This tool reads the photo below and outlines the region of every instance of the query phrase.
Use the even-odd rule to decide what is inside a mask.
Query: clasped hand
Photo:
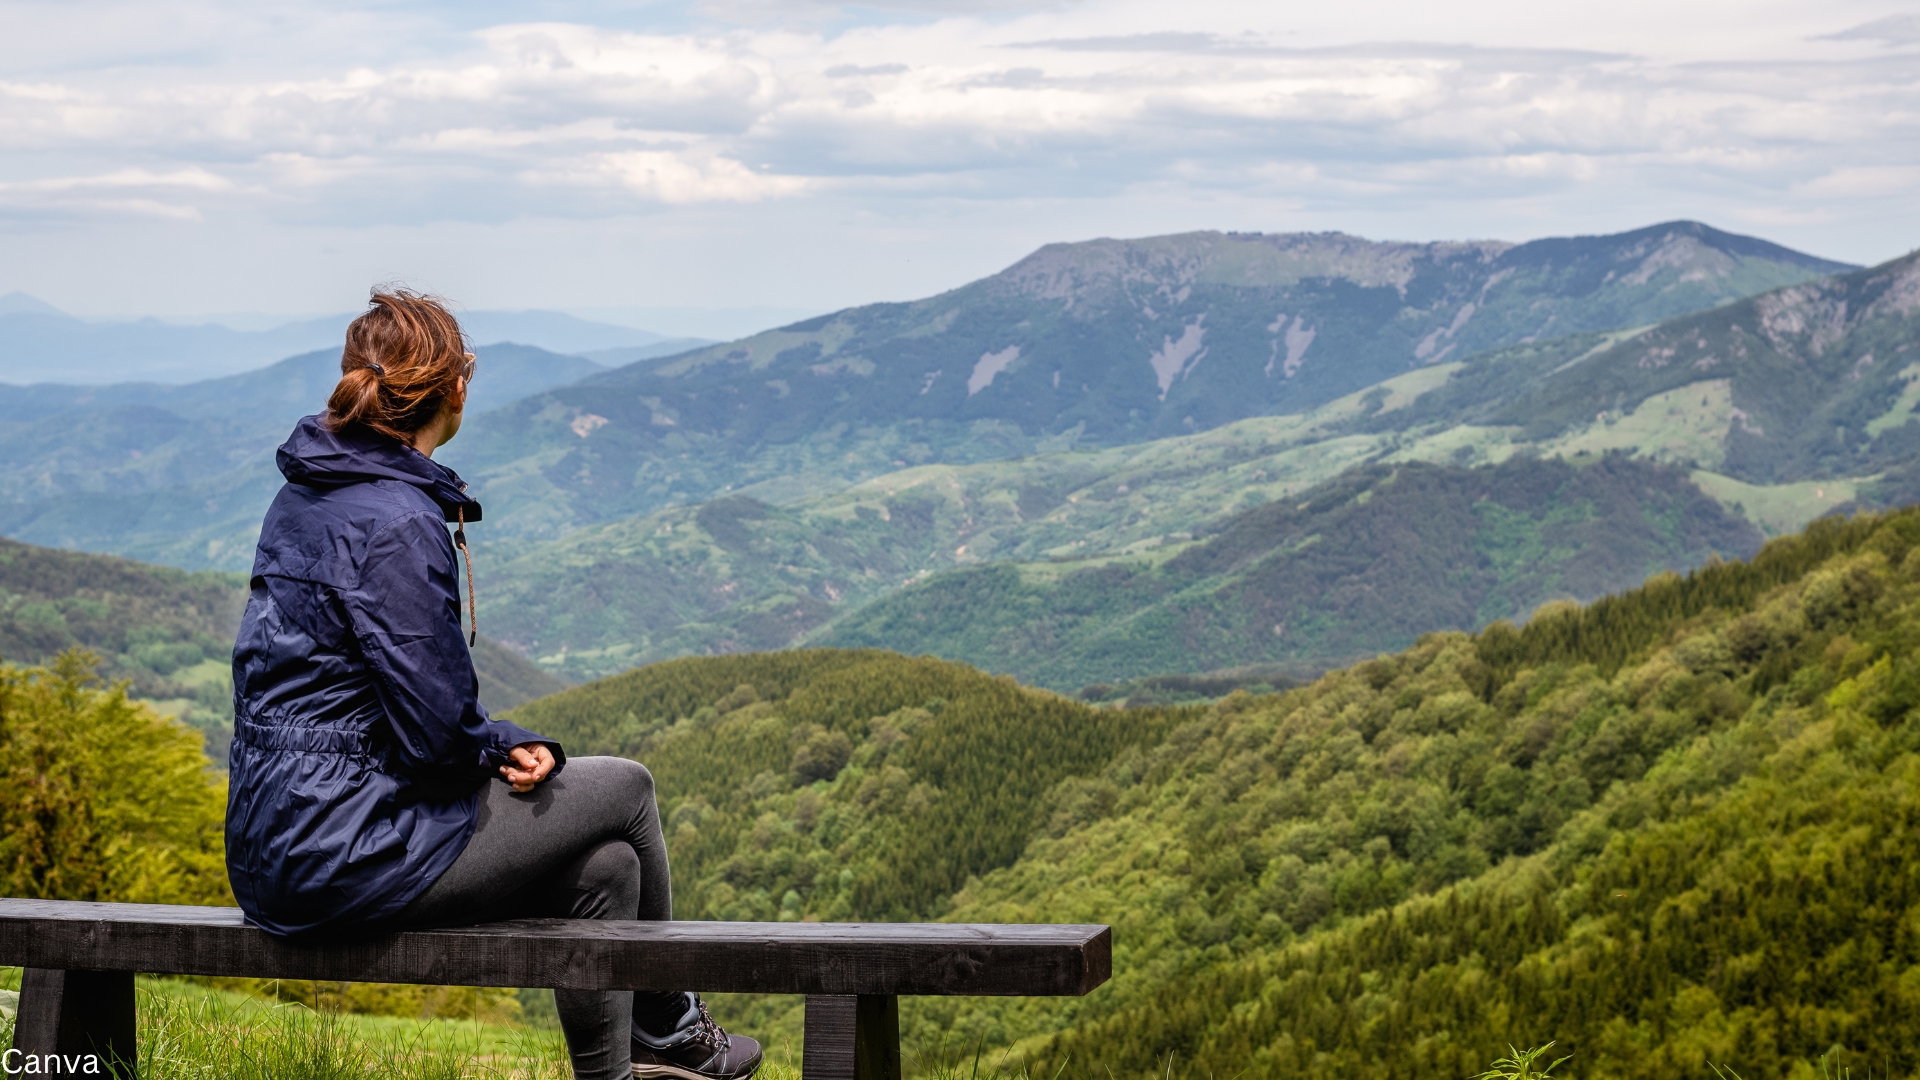
[[[516,793],[527,793],[545,779],[555,765],[555,760],[551,751],[546,745],[538,743],[527,743],[513,748],[509,753],[510,763],[499,767],[499,772]]]

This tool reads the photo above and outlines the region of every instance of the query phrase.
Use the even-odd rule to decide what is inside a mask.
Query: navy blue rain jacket
[[[276,456],[285,483],[264,519],[251,579],[251,593],[234,652],[235,738],[231,751],[226,846],[230,881],[241,908],[259,926],[282,935],[380,924],[397,914],[452,865],[473,834],[478,792],[517,745],[541,741],[564,763],[559,745],[510,723],[491,721],[477,700],[477,681],[460,619],[459,578],[446,522],[481,516],[456,474],[409,447],[362,427],[332,432],[315,416],[302,419]]]

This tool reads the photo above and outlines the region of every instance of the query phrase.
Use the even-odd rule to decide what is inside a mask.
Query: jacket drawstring
[[[460,505],[457,509],[457,526],[454,536],[455,544],[465,557],[469,602],[470,648],[475,646],[477,639],[477,602],[475,592],[471,553],[464,532],[464,506]]]

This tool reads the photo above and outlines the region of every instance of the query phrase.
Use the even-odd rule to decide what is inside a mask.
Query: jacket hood
[[[275,455],[278,468],[288,482],[310,487],[325,488],[382,480],[400,481],[422,489],[443,509],[445,520],[452,522],[463,516],[467,523],[481,521],[481,505],[466,494],[466,485],[453,471],[392,438],[357,424],[336,432],[328,428],[319,414],[302,418]]]

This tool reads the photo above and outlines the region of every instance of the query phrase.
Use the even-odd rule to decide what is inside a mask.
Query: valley
[[[250,565],[260,517],[282,481],[273,462],[274,449],[297,419],[321,408],[338,377],[338,347],[294,356],[258,371],[177,386],[147,383],[82,386],[47,384],[7,388],[0,406],[0,534],[47,545],[102,551],[194,569],[244,570]],[[473,408],[482,411],[604,369],[590,360],[505,342],[478,350],[488,378],[474,382]]]
[[[1906,462],[1915,385],[1896,360],[1912,335],[1913,259],[1859,271],[1689,222],[1615,235],[1504,244],[1383,244],[1340,235],[1203,234],[1050,246],[997,275],[921,302],[855,308],[739,341],[601,371],[593,361],[504,344],[484,350],[472,418],[446,453],[488,506],[477,540],[482,623],[545,671],[576,682],[673,657],[830,644],[928,651],[1061,688],[1253,664],[1303,676],[1441,628],[1467,629],[1559,599],[1592,599],[1659,569],[1737,555],[1837,508],[1890,505]],[[330,356],[316,352],[246,376],[181,387],[28,388],[0,419],[0,446],[17,458],[0,530],[38,543],[106,550],[189,567],[244,568],[258,514],[276,486],[270,444],[332,381]],[[1315,538],[1355,527],[1354,514],[1478,523],[1441,544],[1450,560],[1364,581],[1337,570]],[[1462,498],[1538,458],[1573,463],[1567,478],[1611,476],[1605,491],[1505,508],[1532,523],[1506,539]],[[1424,597],[1401,617],[1336,600],[1287,610],[1245,598],[1255,569],[1285,589]],[[1261,556],[1231,570],[1197,572],[1224,536],[1265,535]],[[1638,538],[1570,539],[1594,514],[1647,525]],[[236,420],[234,399],[262,404]]]
[[[1523,621],[1547,601],[1615,593],[1667,568],[1697,566],[1716,556],[1743,557],[1758,549],[1762,534],[1691,485],[1685,472],[1610,456],[1584,465],[1520,458],[1478,470],[1416,463],[1364,466],[1291,499],[1234,515],[1203,540],[1175,552],[1073,561],[998,563],[942,574],[854,610],[811,638],[824,646],[892,648],[910,654],[931,653],[1063,691],[1155,673],[1261,666],[1303,676],[1409,646],[1424,633],[1474,629],[1500,619]]]
[[[489,608],[508,639],[549,668],[585,679],[670,656],[786,647],[804,641],[934,652],[1065,689],[1142,675],[1286,661],[1309,673],[1373,651],[1406,647],[1424,629],[1469,628],[1561,598],[1590,599],[1638,580],[1656,564],[1633,559],[1618,536],[1590,550],[1615,566],[1612,576],[1559,575],[1536,565],[1509,570],[1536,583],[1491,609],[1459,584],[1492,564],[1466,548],[1443,568],[1407,566],[1408,580],[1375,583],[1392,595],[1443,578],[1453,599],[1386,632],[1382,614],[1228,617],[1201,597],[1230,585],[1197,577],[1177,587],[1159,568],[1203,535],[1261,519],[1259,507],[1294,499],[1365,465],[1427,463],[1494,470],[1535,457],[1587,463],[1618,454],[1681,468],[1619,511],[1634,519],[1677,515],[1714,542],[1663,550],[1657,565],[1686,569],[1709,555],[1744,555],[1760,541],[1847,507],[1900,505],[1889,480],[1917,455],[1908,372],[1873,356],[1900,356],[1919,335],[1920,258],[1912,257],[1635,329],[1571,335],[1415,369],[1300,414],[1243,419],[1205,433],[1097,450],[1059,451],[982,464],[909,468],[779,506],[771,484],[703,504],[594,527],[525,550],[504,568],[508,583]],[[1107,593],[1154,579],[1157,588],[1199,590],[1156,617]],[[1289,587],[1319,592],[1361,583],[1304,571]],[[1061,619],[1089,626],[1090,640],[1070,646],[1055,632]],[[1752,523],[1744,533],[1719,519],[1724,508]],[[1276,551],[1272,567],[1317,559]]]
[[[1910,647],[1920,614],[1920,510],[1821,522],[1741,560],[1665,575],[1588,606],[1559,605],[1518,628],[1502,620],[1475,634],[1441,632],[1292,689],[1175,708],[1101,709],[923,656],[821,649],[668,661],[526,704],[513,718],[583,748],[634,755],[656,770],[683,918],[934,918],[957,921],[1109,921],[1116,927],[1115,980],[1085,999],[916,999],[902,1002],[902,1033],[912,1046],[966,1045],[1042,1068],[1136,1075],[1156,1068],[1199,1077],[1234,1070],[1361,1071],[1383,1060],[1404,1075],[1455,1078],[1483,1065],[1486,1045],[1553,1040],[1608,1075],[1652,1076],[1720,1061],[1755,1075],[1784,1074],[1827,1052],[1835,1063],[1906,1062],[1908,1015],[1898,980],[1920,960],[1902,920],[1916,901],[1899,832],[1914,810],[1910,776],[1920,764],[1920,685]],[[718,998],[725,1022],[795,1039],[799,1006],[788,998]]]

